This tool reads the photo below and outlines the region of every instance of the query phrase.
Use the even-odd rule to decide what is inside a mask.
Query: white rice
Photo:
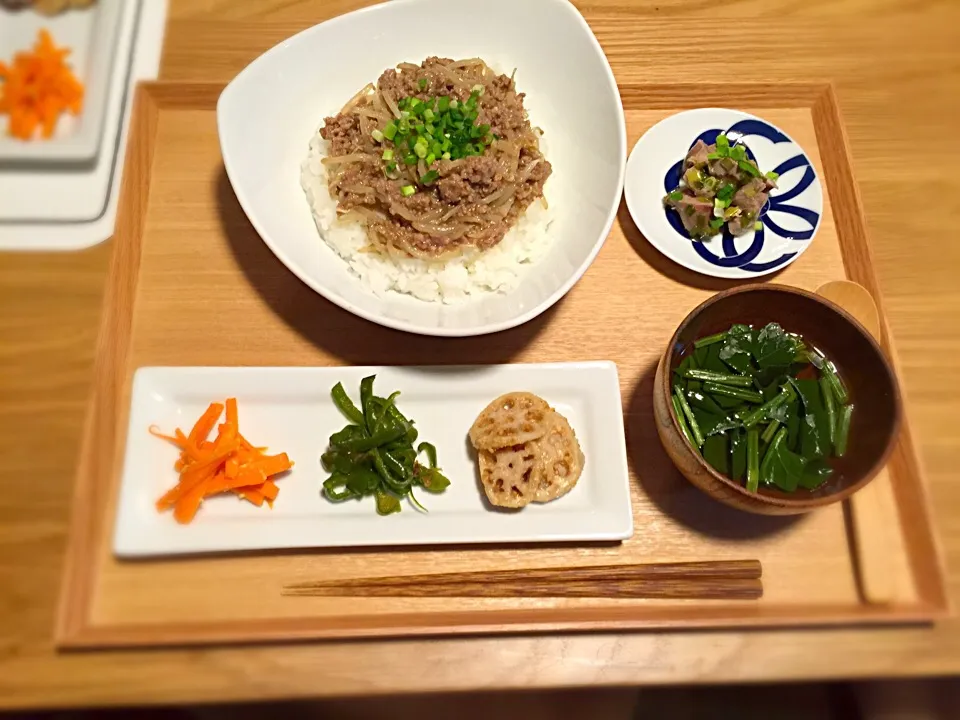
[[[385,254],[363,250],[368,244],[365,229],[357,221],[341,222],[336,215],[337,204],[328,191],[326,167],[320,162],[328,153],[327,143],[317,132],[310,142],[308,155],[301,165],[301,184],[308,200],[320,235],[370,290],[380,296],[395,293],[409,294],[421,300],[433,302],[456,303],[481,294],[495,292],[506,293],[517,287],[523,273],[534,263],[543,257],[549,246],[548,231],[552,218],[552,211],[536,200],[519,219],[499,244],[483,252],[475,251],[441,262],[410,258],[397,259]],[[541,140],[541,149],[546,153]]]

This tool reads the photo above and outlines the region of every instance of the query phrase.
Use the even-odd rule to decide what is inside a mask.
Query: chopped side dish
[[[186,436],[178,427],[173,436],[165,435],[154,427],[149,428],[150,433],[175,444],[181,451],[174,467],[180,474],[179,482],[156,502],[157,511],[163,512],[172,509],[175,519],[182,524],[191,522],[205,498],[229,492],[259,507],[266,502],[271,507],[279,492],[279,488],[274,481],[278,475],[291,469],[293,465],[286,453],[266,455],[266,448],[253,446],[239,431],[237,400],[231,397],[224,404],[212,403]],[[217,427],[217,437],[213,441],[207,439],[225,409],[225,421]]]
[[[693,240],[702,240],[722,232],[725,224],[731,235],[738,236],[760,227],[758,217],[768,198],[770,190],[776,188],[777,174],[772,172],[763,174],[754,160],[748,158],[746,146],[739,143],[731,144],[726,134],[719,134],[715,144],[708,145],[699,139],[685,157],[680,185],[664,197],[664,205],[676,210],[685,229]]]
[[[361,409],[353,403],[340,383],[333,387],[331,394],[335,405],[351,423],[329,437],[329,449],[321,457],[323,467],[332,474],[323,484],[322,494],[334,503],[375,495],[377,514],[387,515],[401,511],[400,499],[407,496],[418,509],[425,511],[414,495],[414,488],[419,487],[431,493],[442,493],[451,484],[437,466],[436,448],[425,441],[414,447],[418,434],[413,422],[401,413],[395,403],[401,393],[395,392],[386,398],[373,395],[374,375],[362,379],[360,386]],[[426,455],[428,464],[423,466],[417,459],[420,454]]]
[[[17,53],[10,65],[0,62],[0,114],[9,115],[8,135],[24,140],[34,140],[39,132],[40,137],[47,139],[52,137],[58,121],[64,113],[79,114],[83,108],[84,88],[65,59],[72,52],[66,48],[57,48],[49,32],[42,29],[32,50]]]

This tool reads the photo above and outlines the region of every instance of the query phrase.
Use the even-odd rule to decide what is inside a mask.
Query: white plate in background
[[[40,29],[48,29],[57,47],[71,49],[66,59],[85,89],[82,111],[77,117],[66,113],[60,118],[52,138],[24,141],[7,134],[9,116],[0,114],[0,165],[7,163],[63,163],[92,162],[102,146],[110,150],[110,143],[104,141],[107,104],[121,23],[123,0],[98,0],[92,5],[83,9],[69,10],[52,17],[45,16],[29,8],[16,11],[0,9],[0,59],[9,64],[17,52],[31,49],[35,45]]]
[[[460,367],[274,367],[143,367],[135,372],[113,551],[125,558],[192,553],[318,547],[550,542],[623,540],[633,534],[633,524],[620,391],[616,365],[606,362]],[[400,390],[397,406],[416,423],[422,440],[437,447],[438,463],[452,484],[443,494],[417,493],[429,514],[420,513],[405,499],[399,514],[383,517],[376,514],[374,497],[334,504],[320,495],[327,474],[319,463],[330,435],[348,424],[331,400],[330,389],[339,381],[357,403],[361,378],[375,373],[375,393],[383,397]],[[519,511],[496,510],[486,503],[466,434],[480,411],[495,397],[515,389],[537,393],[569,419],[587,459],[581,479],[572,492],[548,504],[531,504]],[[158,513],[154,502],[179,479],[173,468],[178,449],[147,432],[152,424],[171,434],[176,426],[188,430],[212,401],[222,402],[228,397],[237,397],[241,432],[253,444],[289,454],[296,467],[276,482],[281,490],[273,508],[258,508],[231,495],[207,499],[190,525],[178,525],[170,512]]]
[[[93,163],[74,167],[54,164],[16,164],[8,167],[0,162],[0,236],[5,225],[17,223],[25,224],[90,222],[99,218],[107,210],[120,134],[122,129],[133,52],[137,36],[141,0],[125,0],[121,4],[120,27],[117,39],[116,59],[111,68],[110,86],[103,129],[102,150]],[[0,247],[8,245],[0,238]],[[155,0],[142,0],[147,5]]]

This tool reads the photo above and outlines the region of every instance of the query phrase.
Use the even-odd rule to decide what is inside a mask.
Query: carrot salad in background
[[[9,115],[8,135],[24,140],[35,139],[38,129],[42,138],[52,138],[58,120],[66,111],[76,116],[82,111],[84,87],[74,74],[66,59],[71,51],[66,48],[57,48],[48,30],[41,30],[33,49],[17,53],[10,65],[0,61],[0,114]]]
[[[224,404],[213,402],[197,421],[187,436],[178,428],[172,436],[162,434],[154,425],[149,428],[150,433],[175,444],[181,451],[174,467],[179,473],[179,482],[157,501],[156,505],[159,512],[172,509],[175,519],[182,524],[191,522],[205,498],[224,493],[232,493],[259,507],[266,503],[271,507],[279,492],[274,477],[291,469],[293,465],[286,453],[266,455],[266,448],[253,446],[239,431],[237,399],[229,398]],[[218,434],[214,440],[207,439],[225,409],[225,421],[217,427]]]

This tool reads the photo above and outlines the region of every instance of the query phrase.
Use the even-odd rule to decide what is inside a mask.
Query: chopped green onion
[[[383,161],[389,161],[393,160],[394,154],[393,149],[384,149],[382,156]]]
[[[404,158],[404,164],[410,166],[417,164],[417,158],[413,153],[407,154]]]
[[[401,192],[402,196],[407,197],[412,196],[416,192],[415,188],[411,185],[406,185],[401,188]]]
[[[472,93],[476,93],[479,96],[483,95],[484,91],[484,86],[480,84],[477,84],[472,87]]]
[[[731,201],[736,192],[736,185],[728,183],[722,186],[717,192],[716,197],[725,202]]]
[[[428,167],[433,164],[436,160],[436,155],[432,152],[426,156],[425,161],[425,162]]]
[[[436,117],[433,111],[428,107],[423,114],[424,118],[428,123],[433,121]]]
[[[415,97],[410,97],[408,105],[415,113],[417,106],[421,105],[421,101]]]
[[[382,132],[383,137],[387,139],[392,141],[395,137],[398,129],[397,126],[394,122],[389,122]]]
[[[754,223],[754,231],[758,231],[762,230],[763,226],[762,222],[758,221]]]
[[[676,202],[682,200],[684,196],[681,191],[674,191],[668,194],[669,199]]]
[[[729,147],[729,138],[724,134],[722,133],[717,136],[715,144],[716,144],[717,148]]]
[[[450,160],[452,155],[448,152],[443,152],[441,157],[445,160]]]
[[[714,218],[709,223],[711,228],[715,230],[719,230],[723,225],[725,221],[723,218]]]
[[[737,146],[732,147],[730,153],[730,157],[736,160],[747,160],[746,150],[744,146],[740,145],[735,145]]]
[[[459,103],[455,98],[450,100],[449,107],[451,110],[455,110],[459,107]]]
[[[378,143],[382,143],[385,137],[383,132],[375,128],[371,133],[372,138]]]
[[[765,177],[770,180],[774,182],[778,180],[779,176],[779,174],[775,172],[771,171],[765,174]]]
[[[394,162],[389,162],[386,167],[387,171],[391,173],[395,172],[397,168],[397,164]]]
[[[430,185],[434,183],[439,177],[439,173],[435,170],[431,170],[424,175],[421,180],[424,185]]]
[[[422,78],[418,81],[418,85],[421,91],[425,89],[427,85],[427,80],[424,78]]]
[[[425,159],[428,153],[426,146],[418,143],[414,147],[414,152],[417,157],[421,159]]]
[[[442,113],[444,113],[449,109],[451,105],[451,101],[449,97],[443,96],[438,99],[437,106],[438,110]]]
[[[744,159],[742,159],[737,161],[740,168],[741,169],[750,175],[754,177],[759,177],[760,173],[759,169],[749,161]]]

